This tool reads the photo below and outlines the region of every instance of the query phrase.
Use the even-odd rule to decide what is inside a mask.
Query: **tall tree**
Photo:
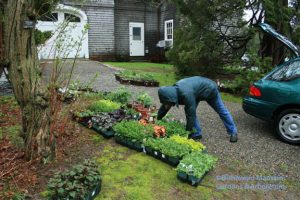
[[[245,53],[247,42],[251,39],[250,29],[245,27],[246,23],[243,19],[245,4],[245,0],[229,0],[225,1],[215,0],[187,0],[183,1],[179,0],[172,0],[176,5],[182,15],[181,17],[181,23],[175,34],[173,48],[167,53],[168,57],[178,68],[181,73],[188,73],[192,71],[197,71],[206,76],[213,76],[217,70],[216,69],[227,63],[232,62],[235,58],[240,57]]]
[[[47,88],[43,88],[40,81],[41,73],[34,37],[34,28],[29,26],[31,22],[35,22],[41,16],[51,11],[59,0],[0,0],[1,9],[0,11],[1,21],[3,22],[4,34],[4,48],[9,74],[9,79],[12,85],[15,96],[17,101],[20,106],[22,114],[22,131],[25,138],[25,153],[28,160],[41,156],[45,158],[54,157],[55,155],[55,137],[50,131],[51,118],[50,99]]]

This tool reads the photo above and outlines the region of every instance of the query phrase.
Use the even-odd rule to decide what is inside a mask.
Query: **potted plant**
[[[49,199],[53,200],[64,199],[82,199],[91,200],[95,198],[101,189],[101,176],[98,170],[98,167],[96,163],[91,161],[85,161],[83,164],[75,166],[70,170],[63,172],[56,173],[53,178],[51,178],[47,186],[47,192]]]
[[[187,182],[194,186],[196,186],[201,182],[204,177],[215,165],[217,161],[217,158],[208,154],[204,154],[199,152],[192,152],[184,157],[180,162],[176,169],[177,171],[177,176],[179,179]]]
[[[149,108],[153,101],[153,99],[148,93],[144,92],[140,94],[139,94],[137,98],[137,101],[142,104],[145,105],[143,106]]]

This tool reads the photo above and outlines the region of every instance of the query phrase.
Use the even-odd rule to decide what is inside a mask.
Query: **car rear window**
[[[300,77],[300,60],[296,60],[298,61],[293,61],[288,63],[274,72],[269,78],[270,80],[279,81],[290,81]]]

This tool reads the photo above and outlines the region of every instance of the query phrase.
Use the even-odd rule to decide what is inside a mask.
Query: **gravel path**
[[[278,140],[273,133],[271,125],[247,114],[243,111],[241,105],[236,103],[224,102],[232,114],[238,128],[239,141],[235,144],[229,143],[229,138],[221,121],[217,114],[210,108],[206,102],[201,102],[198,107],[197,114],[200,119],[203,131],[203,139],[201,140],[207,147],[209,152],[215,154],[220,158],[221,162],[226,164],[235,160],[245,166],[255,167],[260,170],[265,170],[272,174],[267,175],[279,176],[283,175],[289,178],[300,178],[300,153],[299,155],[300,146],[295,146],[286,144]],[[121,86],[114,78],[115,69],[104,66],[98,62],[88,61],[80,61],[74,72],[74,77],[79,79],[82,83],[91,80],[98,71],[100,75],[96,80],[93,86],[95,89],[103,91],[110,91]],[[136,94],[140,92],[145,91],[153,97],[157,106],[160,106],[157,94],[158,88],[154,88],[130,86],[125,87]],[[179,108],[172,108],[170,113],[180,119],[186,120],[182,106]]]

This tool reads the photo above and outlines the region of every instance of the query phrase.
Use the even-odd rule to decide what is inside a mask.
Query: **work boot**
[[[232,143],[236,143],[238,139],[237,134],[231,134],[230,137],[230,142]]]
[[[197,140],[201,140],[202,139],[202,135],[199,135],[189,134],[188,139],[192,139],[196,141]]]

